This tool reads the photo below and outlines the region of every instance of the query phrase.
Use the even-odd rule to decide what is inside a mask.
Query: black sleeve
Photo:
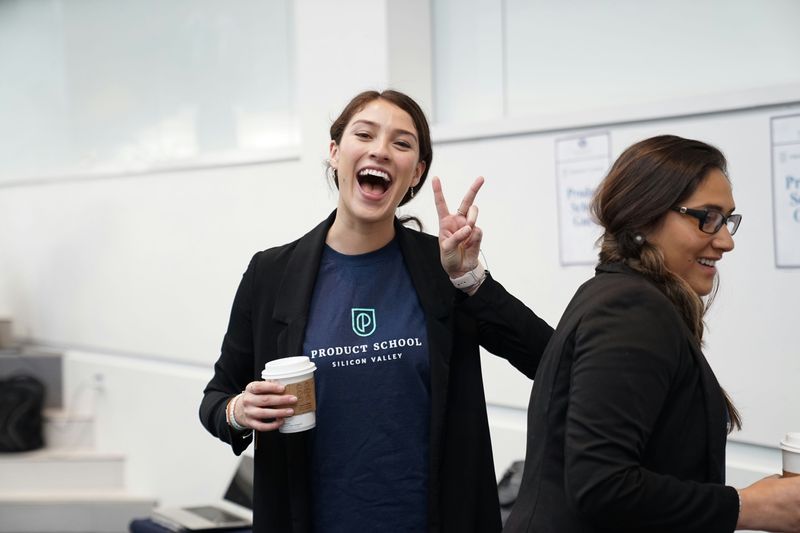
[[[666,308],[663,300],[642,295],[641,291],[622,291],[598,303],[585,315],[575,331],[575,347],[565,433],[565,484],[567,496],[578,510],[594,523],[614,531],[628,531],[708,533],[733,531],[738,517],[738,496],[734,488],[716,484],[685,481],[645,469],[641,464],[645,447],[668,396],[679,367],[681,354],[688,355],[686,334],[673,310]]]
[[[532,380],[545,348],[553,332],[552,328],[543,320],[534,314],[526,305],[506,291],[502,285],[487,274],[487,277],[473,296],[465,297],[460,290],[459,307],[478,322],[479,343],[490,352],[506,359],[515,367]]]
[[[202,423],[211,434],[231,445],[235,454],[239,455],[246,449],[252,439],[252,432],[241,433],[234,430],[227,423],[225,410],[228,402],[232,397],[240,393],[253,378],[254,352],[253,354],[252,307],[253,283],[259,254],[255,254],[240,282],[232,307],[228,328],[223,340],[221,354],[214,366],[214,375],[205,389],[200,408],[200,418]]]

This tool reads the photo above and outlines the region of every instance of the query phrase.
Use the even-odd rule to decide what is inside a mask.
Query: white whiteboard
[[[716,145],[727,155],[737,211],[743,215],[743,222],[735,238],[736,249],[720,262],[720,291],[707,319],[706,355],[725,389],[731,394],[744,419],[744,429],[733,437],[739,440],[774,446],[785,432],[800,430],[800,402],[796,401],[800,380],[800,351],[796,337],[798,303],[800,299],[800,268],[776,268],[774,258],[770,125],[772,117],[797,114],[800,107],[795,99],[792,105],[774,105],[673,118],[602,125],[595,123],[591,127],[610,131],[613,159],[631,143],[657,134],[672,134],[699,139]],[[435,145],[435,173],[442,177],[447,197],[457,199],[476,175],[484,175],[488,179],[477,200],[480,209],[479,224],[485,231],[483,250],[494,277],[554,326],[579,284],[594,274],[592,266],[561,266],[559,259],[557,196],[554,144],[558,139],[581,134],[581,128],[557,129],[534,133],[519,133],[482,139],[452,140]],[[486,396],[491,403],[526,408],[532,384],[504,361],[485,354],[484,365]],[[435,231],[435,218],[430,214],[428,231]]]

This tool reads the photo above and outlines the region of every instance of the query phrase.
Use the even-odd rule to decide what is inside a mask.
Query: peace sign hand
[[[439,221],[439,233],[440,257],[443,268],[451,278],[456,278],[476,268],[479,262],[478,258],[482,236],[482,230],[475,225],[478,214],[478,207],[472,203],[484,182],[484,177],[478,177],[469,188],[455,213],[450,213],[443,195],[441,183],[439,177],[434,177],[432,183],[433,192]]]

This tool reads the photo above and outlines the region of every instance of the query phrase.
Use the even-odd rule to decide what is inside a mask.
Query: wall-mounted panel
[[[0,88],[0,182],[19,182],[91,174],[131,172],[158,168],[263,159],[265,152],[298,144],[294,99],[292,3],[288,0],[217,2],[210,0],[44,0],[40,1],[10,0],[0,3],[0,71],[5,81]]]

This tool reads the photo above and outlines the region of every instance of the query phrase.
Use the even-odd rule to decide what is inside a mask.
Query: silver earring
[[[636,233],[633,238],[633,239],[637,245],[641,245],[645,242],[644,236],[640,233]]]
[[[414,197],[414,189],[412,186],[410,189],[410,198],[413,199]]]

